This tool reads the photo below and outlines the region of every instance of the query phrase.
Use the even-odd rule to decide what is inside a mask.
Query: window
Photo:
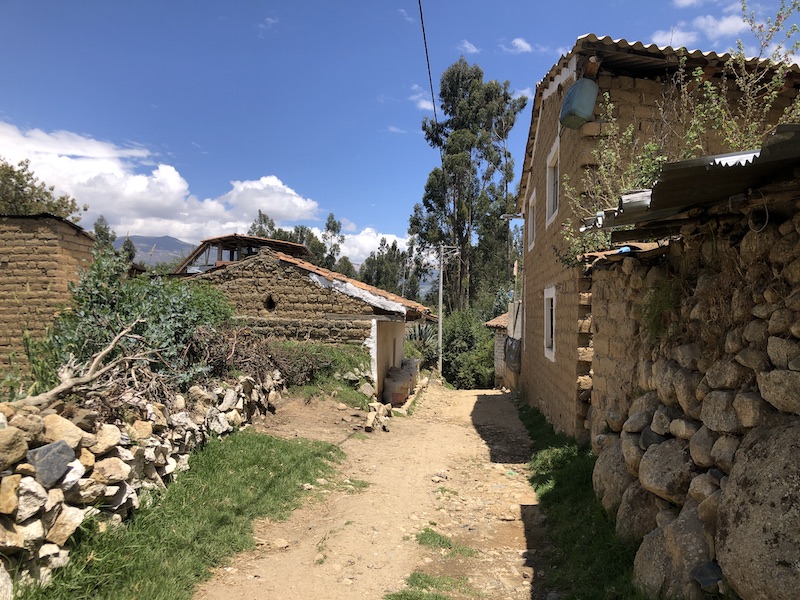
[[[528,247],[529,251],[533,248],[535,241],[535,229],[536,225],[535,218],[535,204],[536,196],[535,189],[529,198],[527,206],[527,219],[526,217]]]
[[[558,211],[560,186],[559,177],[559,140],[557,139],[551,150],[547,160],[546,187],[546,226],[550,225],[554,219]]]
[[[556,306],[555,291],[555,287],[549,287],[544,290],[544,356],[555,363],[555,310]]]

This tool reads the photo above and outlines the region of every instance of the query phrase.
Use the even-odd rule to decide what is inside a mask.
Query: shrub
[[[429,324],[416,323],[406,329],[406,340],[409,346],[407,354],[413,357],[422,358],[422,367],[429,367],[435,364],[438,358],[438,332],[437,327]]]
[[[221,291],[201,282],[143,277],[127,278],[128,265],[124,257],[117,256],[111,249],[96,249],[94,253],[94,264],[83,272],[78,282],[70,286],[71,298],[68,306],[55,321],[46,339],[28,344],[29,361],[35,366],[36,387],[40,392],[57,381],[57,370],[73,356],[78,364],[86,363],[92,356],[104,348],[124,329],[133,325],[130,335],[122,339],[106,360],[125,355],[145,355],[151,370],[163,374],[167,380],[178,385],[185,385],[204,372],[204,366],[194,361],[187,350],[194,331],[201,326],[213,326],[224,322],[232,316],[232,309]]]
[[[457,311],[446,317],[443,323],[443,341],[442,376],[457,388],[466,389],[491,387],[494,375],[493,360],[493,340],[491,332],[485,327],[482,319],[472,309]]]

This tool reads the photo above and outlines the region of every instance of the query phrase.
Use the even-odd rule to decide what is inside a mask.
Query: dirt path
[[[526,480],[525,463],[529,456],[528,437],[509,398],[497,391],[450,391],[432,383],[420,396],[413,417],[394,417],[390,423],[390,432],[354,433],[363,416],[349,409],[340,411],[335,401],[287,401],[264,429],[275,436],[317,438],[339,444],[346,454],[336,482],[314,481],[312,497],[285,522],[260,521],[254,526],[258,549],[237,556],[196,591],[195,600],[301,599],[324,598],[328,600],[378,599],[406,588],[405,580],[413,571],[466,578],[468,590],[445,592],[450,598],[484,598],[518,600],[542,600],[548,596],[543,587],[544,567],[540,562],[544,533],[534,494]],[[418,544],[415,535],[427,527],[477,551],[477,557],[451,556]]]

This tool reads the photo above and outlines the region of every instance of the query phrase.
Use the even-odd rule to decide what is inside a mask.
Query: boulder
[[[786,369],[791,361],[800,355],[800,345],[797,341],[774,336],[770,336],[767,341],[767,353],[770,360],[775,367],[779,369]]]
[[[111,457],[96,462],[92,471],[91,478],[103,484],[107,485],[112,484],[126,480],[130,474],[131,470],[130,466],[120,459],[115,457]]]
[[[692,437],[689,442],[689,448],[691,457],[694,463],[699,467],[706,468],[714,466],[714,461],[711,455],[712,448],[717,437],[711,430],[704,425]]]
[[[0,517],[0,552],[4,555],[15,554],[25,549],[25,541],[22,535],[16,529],[15,523],[11,520],[6,518]]]
[[[758,263],[763,263],[770,254],[772,249],[782,237],[779,232],[777,226],[771,222],[767,226],[759,230],[749,229],[740,243],[739,251],[742,262],[748,266]]]
[[[634,477],[638,477],[638,472],[639,464],[644,453],[644,451],[640,448],[639,443],[640,434],[625,432],[623,431],[620,435],[621,449],[628,472]]]
[[[756,348],[747,347],[738,352],[735,356],[735,360],[741,365],[754,371],[759,372],[768,368],[769,368],[770,362],[767,352]]]
[[[746,341],[754,344],[759,347],[763,347],[762,344],[765,344],[768,338],[768,324],[765,320],[755,319],[749,322],[748,322],[743,331],[743,336]]]
[[[0,600],[13,600],[14,594],[13,585],[13,581],[11,577],[3,564],[0,564]]]
[[[93,410],[82,408],[76,408],[70,419],[70,421],[86,432],[93,432],[96,422],[99,417],[99,413]]]
[[[0,482],[0,513],[10,515],[17,509],[18,503],[18,498],[17,496],[19,484],[22,476],[18,474],[4,476]]]
[[[22,430],[12,426],[0,430],[0,470],[4,470],[25,458],[28,450],[28,445],[25,433]]]
[[[620,505],[616,515],[616,531],[618,536],[623,539],[638,542],[657,527],[656,517],[660,509],[657,501],[657,497],[643,488],[638,480],[634,480],[626,489],[622,497]]]
[[[714,390],[707,395],[702,404],[701,411],[701,419],[704,425],[713,431],[721,433],[737,433],[742,431],[743,427],[733,406],[734,392],[727,390]]]
[[[702,355],[702,350],[700,344],[696,343],[689,343],[673,348],[671,352],[672,358],[683,368],[692,370],[696,370],[698,362]]]
[[[729,435],[721,435],[715,442],[711,451],[711,456],[715,464],[725,473],[729,473],[733,464],[734,456],[740,444],[740,437]]]
[[[75,451],[63,439],[29,451],[26,458],[27,462],[33,465],[36,471],[35,479],[47,489],[52,488],[56,483],[69,469],[69,465],[75,458]]]
[[[733,401],[733,407],[739,420],[744,428],[751,428],[760,425],[767,415],[774,412],[765,400],[756,392],[741,392],[737,393]]]
[[[238,395],[235,389],[229,387],[224,393],[223,398],[218,408],[222,412],[227,412],[235,408],[238,399]]]
[[[611,515],[616,514],[622,499],[623,494],[634,478],[628,471],[621,447],[621,442],[617,440],[606,448],[600,455],[595,464],[592,477],[594,491],[606,511]]]
[[[222,435],[233,430],[233,428],[229,423],[226,416],[217,409],[216,408],[212,408],[207,411],[206,418],[206,424],[208,429],[219,435]]]
[[[137,441],[141,440],[145,440],[153,435],[153,423],[149,421],[139,420],[135,420],[133,424],[129,425],[127,429],[128,434],[132,439]]]
[[[658,496],[676,504],[683,504],[692,478],[694,474],[694,466],[690,458],[689,445],[685,440],[673,438],[659,444],[650,446],[644,454],[639,465],[639,479],[643,487]]]
[[[679,405],[685,413],[695,418],[699,417],[699,403],[696,395],[696,391],[703,377],[699,372],[687,369],[680,369],[674,373],[673,385]]]
[[[669,429],[670,434],[681,439],[690,440],[694,435],[702,427],[702,423],[686,417],[678,417],[670,422]]]
[[[697,502],[689,500],[675,519],[645,536],[637,552],[634,563],[634,584],[652,598],[681,598],[687,600],[699,600],[703,597],[700,586],[691,574],[698,566],[706,563],[713,558],[702,522],[697,515]]]
[[[27,476],[20,479],[18,490],[18,506],[15,518],[16,522],[20,523],[29,519],[41,511],[48,499],[48,494],[44,487],[37,482],[33,477]]]
[[[58,517],[53,525],[47,533],[46,540],[59,546],[63,546],[81,524],[84,520],[85,510],[68,505],[64,505]]]
[[[718,509],[716,540],[717,559],[728,582],[741,597],[753,600],[787,600],[796,598],[800,587],[800,570],[796,567],[800,559],[800,486],[800,453],[797,449],[800,438],[800,419],[794,418],[777,427],[758,427],[751,430],[744,438],[729,476],[727,485],[723,487]]]
[[[121,439],[121,432],[118,427],[112,424],[103,424],[98,430],[96,434],[96,442],[88,449],[96,456],[101,456],[105,454],[120,443]]]
[[[734,360],[721,359],[714,362],[705,374],[706,380],[709,386],[714,389],[735,389],[747,381],[752,375],[751,371]]]
[[[60,440],[64,441],[74,450],[79,446],[83,438],[85,432],[72,422],[56,414],[48,414],[43,419],[44,428],[42,436],[43,440],[47,442],[56,442]]]
[[[73,504],[82,505],[89,505],[93,504],[105,494],[106,485],[92,478],[81,478],[75,486],[65,491],[65,500]]]
[[[8,421],[8,425],[18,428],[24,432],[28,443],[37,442],[41,443],[40,441],[44,428],[44,423],[42,418],[39,414],[17,413]]]
[[[779,308],[773,312],[769,319],[768,326],[768,331],[771,336],[781,336],[789,333],[794,322],[795,318],[794,312],[785,308]]]
[[[797,392],[800,387],[800,372],[787,370],[776,370],[760,373],[757,378],[758,386],[761,396],[773,406],[779,410],[789,413],[800,414],[800,396]]]
[[[678,363],[661,358],[654,365],[654,379],[658,396],[662,403],[668,406],[677,406],[678,402],[676,393],[673,384],[675,373],[681,369]]]

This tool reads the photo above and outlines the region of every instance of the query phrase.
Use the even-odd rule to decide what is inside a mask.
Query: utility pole
[[[460,255],[455,246],[446,246],[440,243],[439,274],[439,286],[438,309],[438,370],[441,377],[442,370],[442,354],[443,338],[442,334],[443,314],[443,283],[445,259]],[[447,256],[445,253],[447,250]]]

